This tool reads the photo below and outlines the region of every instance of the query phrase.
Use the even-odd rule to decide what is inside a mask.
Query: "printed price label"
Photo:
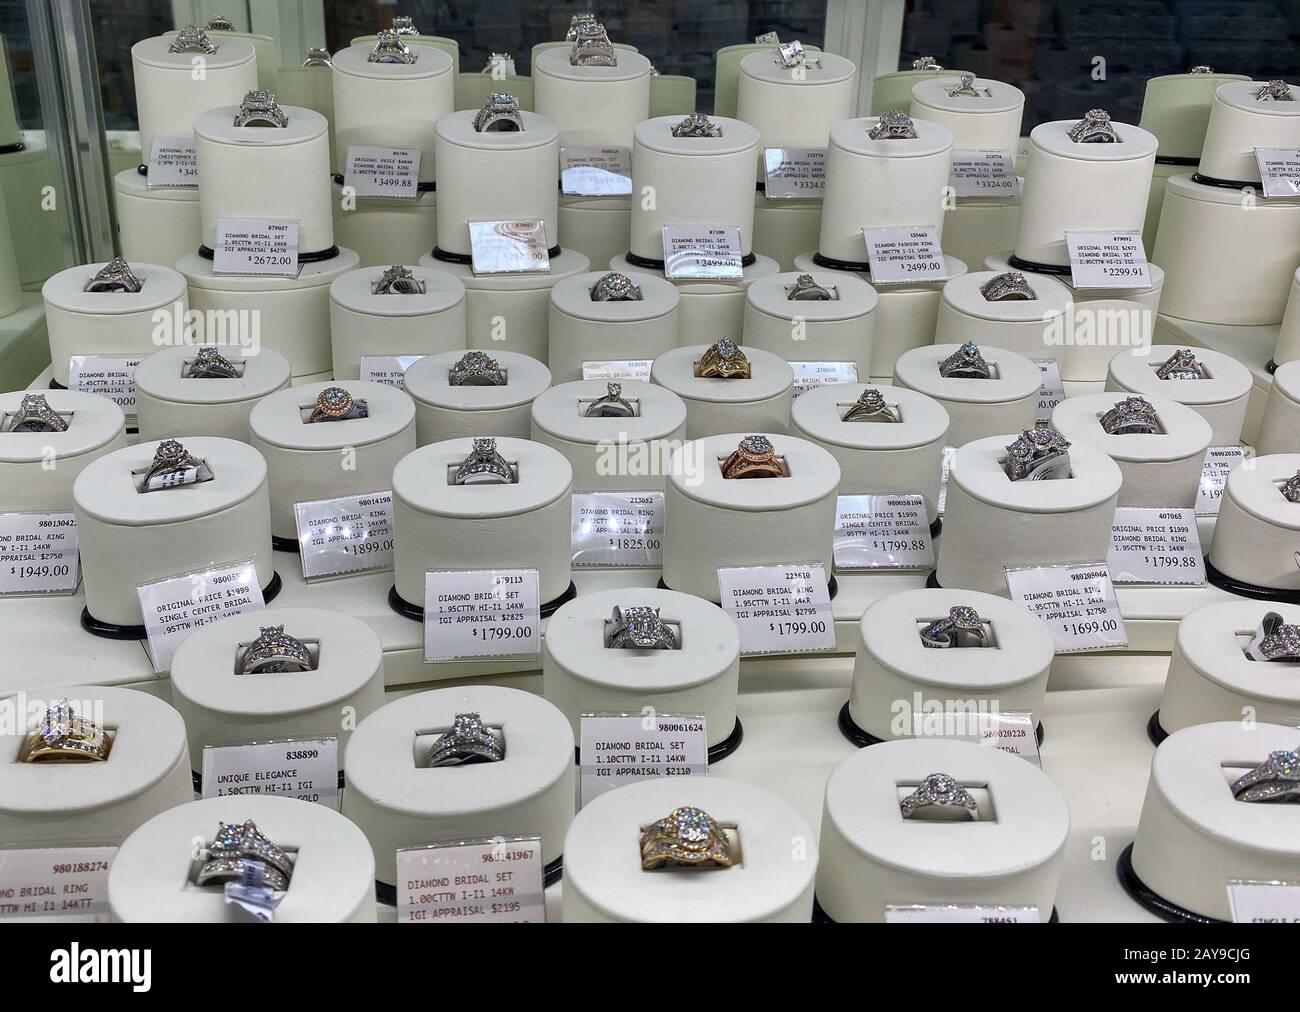
[[[295,503],[295,513],[304,579],[308,580],[356,572],[392,569],[393,562],[392,492],[386,490],[339,498]]]
[[[1020,757],[1037,766],[1042,766],[1037,737],[1037,723],[1033,714],[1027,711],[1002,711],[993,704],[989,709],[971,709],[965,706],[950,708],[927,708],[919,694],[912,708],[913,725],[912,732],[915,737],[942,738],[965,741],[987,747],[993,747]]]
[[[213,274],[265,275],[295,277],[299,274],[299,222],[252,219],[217,218],[213,266]]]
[[[195,140],[192,136],[154,136],[148,158],[146,184],[148,189],[175,188],[196,188],[198,184],[198,171]]]
[[[1238,446],[1209,447],[1204,458],[1198,493],[1195,505],[1195,512],[1199,515],[1217,515],[1228,473],[1246,459],[1244,447]]]
[[[545,921],[544,879],[540,837],[499,838],[486,840],[462,841],[396,850],[398,922],[520,923],[540,923]]]
[[[566,196],[617,196],[630,195],[632,191],[631,149],[624,146],[563,146],[561,150],[561,191]]]
[[[1231,880],[1227,887],[1232,922],[1237,923],[1300,923],[1300,883],[1275,881]]]
[[[924,498],[918,494],[838,495],[834,539],[834,562],[837,570],[887,569],[934,569],[935,556]]]
[[[718,568],[721,605],[739,624],[742,655],[831,651],[835,648],[835,633],[826,572],[819,561],[765,566]]]
[[[583,361],[582,368],[584,380],[615,381],[627,380],[649,382],[653,360],[647,359],[638,360],[617,360]]]
[[[734,226],[664,225],[663,230],[663,242],[665,253],[665,276],[670,279],[743,279],[742,251],[739,228]]]
[[[498,657],[536,656],[540,650],[540,612],[538,571],[534,569],[434,571],[426,572],[424,638],[424,661],[431,662]]]
[[[586,804],[610,790],[646,777],[699,777],[708,775],[706,719],[702,716],[687,716],[652,713],[648,714],[583,714],[581,718],[581,804]]]
[[[0,513],[0,596],[32,594],[70,594],[76,591],[79,581],[78,535],[74,514],[70,512],[48,513]]]
[[[168,671],[176,649],[196,629],[229,616],[264,608],[264,599],[253,562],[246,561],[181,575],[138,586],[137,592],[144,618],[149,648],[155,673],[161,674]]]
[[[664,522],[664,492],[642,492],[576,493],[572,496],[572,540],[573,564],[579,566],[658,567],[662,566]]]
[[[472,251],[472,272],[477,275],[521,273],[548,273],[550,269],[549,255],[543,221],[535,219],[519,219],[510,221],[470,221],[469,226]]]
[[[856,363],[849,361],[800,361],[789,363],[794,372],[793,396],[796,397],[818,386],[859,382]]]
[[[1266,198],[1286,198],[1300,196],[1300,148],[1255,148],[1254,151],[1261,178],[1262,191]]]
[[[356,196],[416,199],[419,195],[419,174],[422,152],[418,149],[398,149],[349,145],[344,175],[345,185],[353,190]]]
[[[1109,570],[1105,563],[1079,563],[1036,567],[1004,568],[1011,598],[1026,607],[1045,623],[1055,639],[1057,653],[1115,649],[1127,646],[1127,637],[1124,621],[1119,609]]]
[[[768,31],[768,32],[755,36],[755,43],[761,45],[768,44],[775,45],[779,44],[779,39],[777,31]]]
[[[1019,197],[1021,189],[1020,181],[1015,172],[1014,161],[1010,152],[1005,150],[953,150],[950,183],[956,197]]]
[[[1112,540],[1108,557],[1108,564],[1114,583],[1143,583],[1185,585],[1204,585],[1206,576],[1194,509],[1174,508],[1117,507],[1112,523]]]
[[[381,356],[361,356],[359,371],[361,380],[380,383],[402,389],[406,370],[425,356],[417,355]]]
[[[866,228],[864,234],[870,267],[871,284],[893,284],[946,281],[949,277],[944,257],[934,228],[929,226],[908,227]]]
[[[202,798],[248,795],[278,796],[318,803],[337,810],[339,801],[337,737],[317,739],[286,740],[224,745],[205,745],[202,754]],[[240,677],[252,678],[277,676],[251,674]]]
[[[0,850],[0,919],[46,917],[91,920],[106,918],[109,912],[107,885],[109,868],[118,848],[114,846],[90,846],[84,847],[32,848]]]
[[[1110,288],[1141,289],[1151,288],[1150,271],[1140,231],[1121,232],[1065,232],[1071,263],[1072,285],[1078,289]]]
[[[1042,923],[1038,906],[1010,906],[963,904],[936,905],[885,905],[885,923],[1000,923]]]
[[[120,357],[85,355],[75,355],[69,357],[69,389],[106,396],[119,406],[128,417],[133,417],[135,412],[134,371],[141,361],[142,357]]]
[[[770,199],[820,199],[824,196],[825,180],[826,150],[822,148],[797,148],[764,148],[765,194]]]
[[[1054,408],[1066,398],[1058,361],[1052,360],[1034,360],[1042,375],[1042,380],[1036,418],[1041,421],[1050,421]]]

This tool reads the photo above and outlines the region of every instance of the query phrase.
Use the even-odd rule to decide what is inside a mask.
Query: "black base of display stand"
[[[930,572],[926,579],[925,586],[928,589],[943,589],[937,578],[937,570],[935,570]]]
[[[7,145],[0,146],[0,155],[19,152],[25,150],[25,143],[20,141]]]
[[[1059,265],[1036,262],[1023,259],[1013,254],[1008,261],[1008,265],[1012,270],[1025,271],[1037,274],[1062,277],[1069,277],[1073,274],[1071,265]]]
[[[813,909],[811,923],[818,924],[829,924],[838,923],[825,912],[815,894],[814,896]],[[1055,907],[1053,907],[1048,923],[1060,923],[1059,913]]]
[[[1223,179],[1204,175],[1198,172],[1191,175],[1191,181],[1198,184],[1217,188],[1237,190],[1251,189],[1259,192],[1262,188],[1262,183],[1248,181]]]
[[[1175,923],[1220,924],[1225,922],[1219,919],[1197,914],[1169,901],[1154,892],[1142,882],[1134,870],[1131,857],[1134,844],[1129,844],[1122,852],[1117,862],[1117,874],[1120,884],[1128,895],[1141,906],[1164,920]]]
[[[1158,710],[1152,714],[1147,723],[1146,727],[1147,735],[1152,744],[1158,747],[1169,735],[1160,723],[1160,711]]]
[[[827,269],[860,273],[870,277],[869,261],[858,262],[841,260],[825,256],[819,252],[815,252],[812,258],[814,264]]]
[[[275,551],[290,553],[296,555],[300,555],[300,543],[297,539],[280,537],[272,535],[272,546]]]
[[[941,533],[943,524],[942,517],[938,517],[933,523],[929,525],[929,529],[932,539],[936,538]]]
[[[1274,359],[1270,358],[1266,364],[1266,371],[1270,374],[1274,374],[1279,367]]]
[[[397,905],[396,887],[392,885],[376,880],[375,885],[376,902],[390,907]],[[552,886],[562,878],[563,870],[563,859],[561,855],[543,869],[543,884],[544,888]]]
[[[407,601],[398,594],[395,585],[389,589],[388,602],[391,608],[399,614],[417,621],[424,622],[424,609]],[[542,604],[540,608],[540,616],[545,619],[555,613],[563,605],[577,597],[577,586],[571,581],[565,592],[554,600]]]
[[[1158,156],[1155,159],[1155,164],[1175,166],[1195,166],[1199,164],[1199,157],[1172,156]]]
[[[147,640],[147,631],[145,625],[119,625],[98,620],[89,612],[88,607],[83,607],[79,622],[85,631],[100,638],[116,640]],[[262,591],[264,602],[269,604],[278,595],[282,588],[281,578],[275,572],[272,579]]]
[[[1207,581],[1216,587],[1235,595],[1259,601],[1267,601],[1292,604],[1300,604],[1300,591],[1281,590],[1253,585],[1228,576],[1215,568],[1207,557],[1204,561]]]
[[[838,713],[837,724],[844,737],[857,747],[862,748],[884,743],[885,740],[874,736],[860,727],[853,719],[850,712],[850,706],[847,701]],[[1044,740],[1045,734],[1043,725],[1041,721],[1036,725],[1035,734],[1036,741],[1040,748]]]
[[[65,390],[69,388],[59,383],[55,379],[51,378],[48,385],[49,389],[54,390]]]
[[[829,599],[833,600],[836,596],[838,591],[838,585],[835,577],[831,576],[828,580],[828,593]],[[661,577],[657,582],[657,588],[663,590],[673,590]]]
[[[739,747],[744,737],[743,725],[737,717],[732,732],[725,739],[707,749],[707,762],[711,765],[733,754]],[[581,748],[575,748],[575,761],[580,767],[581,763]]]

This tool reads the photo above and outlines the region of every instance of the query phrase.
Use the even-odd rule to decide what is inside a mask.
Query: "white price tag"
[[[550,273],[550,264],[544,224],[539,219],[519,219],[507,221],[469,221],[473,273],[477,275],[535,273]]]
[[[1116,598],[1111,576],[1105,563],[1078,563],[1035,567],[1004,568],[1011,598],[1026,607],[1045,623],[1055,639],[1057,653],[1114,649],[1127,646],[1126,628]]]
[[[1145,289],[1151,287],[1150,273],[1140,231],[1110,232],[1070,232],[1065,233],[1071,264],[1071,283],[1077,289]]]
[[[765,194],[768,199],[820,199],[824,196],[825,180],[826,148],[799,148],[764,148]]]
[[[195,139],[191,136],[154,136],[148,158],[146,184],[148,189],[173,188],[195,188],[198,184],[198,172]]]
[[[1000,923],[1042,923],[1038,906],[1011,906],[967,904],[895,905],[887,904],[885,908],[885,923]]]
[[[1002,711],[994,705],[987,709],[973,709],[966,705],[944,708],[927,707],[918,694],[912,708],[914,737],[943,738],[964,741],[1005,751],[1041,767],[1037,736],[1037,722],[1030,711]],[[961,649],[988,649],[977,647],[964,647]]]
[[[1019,197],[1021,189],[1020,181],[1015,172],[1014,161],[1010,152],[1005,150],[953,150],[950,181],[955,197]]]
[[[583,380],[612,381],[624,380],[649,382],[653,360],[648,359],[638,360],[613,360],[583,361],[582,366]]]
[[[569,196],[617,196],[630,195],[632,191],[631,149],[624,146],[563,146],[560,151],[561,165],[561,192]]]
[[[1195,507],[1195,512],[1199,515],[1217,515],[1228,473],[1246,459],[1245,450],[1241,445],[1233,446],[1209,447],[1203,462],[1202,470]]]
[[[1206,575],[1194,510],[1189,508],[1117,507],[1112,523],[1112,539],[1108,557],[1108,565],[1114,582],[1204,586]]]
[[[1294,882],[1272,881],[1232,880],[1228,883],[1227,889],[1232,921],[1236,923],[1300,923],[1300,883]]]
[[[337,737],[315,739],[267,741],[227,745],[205,745],[202,754],[202,799],[243,795],[280,796],[321,804],[337,810],[339,800],[338,783],[339,768]],[[275,679],[275,674],[249,674],[240,677]]]
[[[663,242],[665,253],[665,276],[670,279],[743,279],[742,252],[739,227],[733,226],[679,225],[664,225],[663,230]]]
[[[339,498],[294,503],[303,576],[307,580],[350,573],[391,569],[393,564],[392,492],[386,490]]]
[[[658,567],[662,566],[665,493],[656,491],[630,492],[574,493],[572,497],[572,562],[577,566],[638,567]]]
[[[945,281],[949,278],[945,260],[935,229],[929,226],[908,227],[864,228],[864,233],[870,268],[870,280],[872,284],[894,284]]]
[[[663,714],[601,714],[582,714],[580,726],[581,771],[581,803],[585,805],[611,789],[652,776],[681,777],[708,776],[707,724],[704,717]]]
[[[956,447],[944,447],[942,451],[941,474],[940,490],[937,501],[937,509],[940,515],[944,514],[951,464],[956,452]]]
[[[718,568],[721,607],[739,624],[742,655],[831,651],[835,648],[835,634],[827,576],[821,563],[800,562],[780,565]]]
[[[118,848],[114,846],[0,849],[0,920],[8,918],[74,918],[84,920],[94,920],[109,914],[107,886],[109,868]]]
[[[755,37],[755,43],[761,45],[769,44],[772,45],[779,45],[779,39],[777,31],[769,31]]]
[[[299,274],[299,224],[295,221],[276,221],[260,219],[217,218],[213,265],[213,274],[265,275],[295,277]]]
[[[357,196],[417,199],[419,195],[419,174],[422,152],[418,149],[399,149],[353,145],[348,147],[344,176],[345,186],[351,188]]]
[[[1036,416],[1039,421],[1050,421],[1054,408],[1066,398],[1058,361],[1052,360],[1034,360],[1042,377],[1042,382]]]
[[[1286,198],[1300,196],[1300,148],[1255,148],[1254,151],[1261,178],[1262,191],[1266,198]]]
[[[432,571],[426,573],[424,622],[424,661],[431,662],[498,657],[536,656],[540,650],[540,611],[538,570],[533,569],[510,570]]]
[[[416,354],[412,355],[364,356],[360,357],[360,380],[374,382],[399,388],[403,388],[405,371],[425,356]]]
[[[69,389],[106,396],[117,404],[129,418],[135,416],[134,371],[141,361],[142,357],[121,357],[86,355],[75,355],[69,357]]]
[[[899,493],[876,495],[838,495],[834,539],[834,562],[837,570],[887,569],[934,569],[935,556],[924,498],[918,494]]]
[[[856,363],[849,361],[797,361],[789,363],[794,373],[793,397],[797,397],[806,392],[819,386],[859,382]]]
[[[545,922],[544,876],[540,837],[502,838],[488,840],[460,841],[423,847],[403,848],[396,850],[397,894],[397,918],[399,922],[506,923]]]
[[[176,649],[196,629],[229,616],[262,609],[265,605],[254,564],[248,561],[216,567],[203,571],[175,576],[137,587],[155,673],[161,674],[168,671]]]
[[[69,594],[75,592],[79,581],[78,533],[73,512],[45,513],[14,513],[0,514],[0,596],[32,594]]]

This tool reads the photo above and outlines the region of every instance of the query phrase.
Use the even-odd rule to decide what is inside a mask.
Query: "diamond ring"
[[[613,67],[617,66],[617,54],[604,25],[596,21],[582,22],[577,26],[569,63],[573,66],[594,66]]]
[[[880,140],[913,139],[918,136],[912,118],[900,108],[883,111],[867,135],[872,139]]]
[[[607,382],[607,391],[605,395],[593,401],[586,409],[584,413],[584,417],[612,417],[625,418],[635,416],[635,411],[631,403],[622,397],[622,384],[618,382]]]
[[[450,386],[499,386],[506,385],[507,379],[505,373],[496,360],[483,351],[469,351],[450,367],[448,374],[448,382]]]
[[[945,68],[937,62],[933,56],[922,56],[912,61],[912,70],[935,71],[943,71]]]
[[[1245,651],[1246,656],[1252,660],[1262,661],[1300,662],[1300,625],[1285,623],[1280,613],[1269,611],[1262,619]]]
[[[220,823],[215,839],[205,849],[204,861],[195,879],[196,884],[201,886],[216,882],[239,881],[251,876],[255,883],[279,891],[286,889],[293,874],[293,861],[285,850],[269,840],[250,819],[240,823]]]
[[[966,789],[958,785],[953,777],[944,773],[932,773],[909,795],[900,801],[900,810],[903,818],[909,818],[919,809],[932,806],[961,808],[972,820],[978,821],[979,817],[977,801]]]
[[[487,97],[483,105],[475,115],[473,125],[476,132],[519,132],[524,130],[523,119],[518,101],[512,94],[500,92],[491,92]]]
[[[739,479],[788,477],[788,473],[770,440],[761,435],[750,435],[743,438],[736,449],[721,463],[721,473],[724,479]]]
[[[142,477],[137,490],[142,493],[187,484],[194,484],[212,477],[212,471],[206,461],[190,454],[178,440],[168,439],[159,443],[151,462],[141,473]]]
[[[115,292],[138,293],[144,286],[126,260],[120,257],[115,257],[100,269],[84,287],[83,291],[89,293]]]
[[[417,278],[409,268],[401,265],[394,265],[385,269],[380,278],[371,283],[372,294],[426,294],[426,283],[421,279]]]
[[[1026,430],[1006,447],[1007,457],[1004,463],[1004,470],[1010,480],[1045,480],[1069,477],[1070,472],[1069,441],[1048,423],[1040,423],[1032,429]]]
[[[643,297],[641,288],[633,283],[626,275],[618,272],[609,272],[599,278],[589,291],[591,301],[640,301]]]
[[[28,393],[23,396],[18,410],[7,427],[6,431],[32,433],[62,432],[68,430],[68,421],[50,407],[44,394],[40,393]]]
[[[1293,503],[1300,503],[1300,469],[1296,474],[1284,482],[1279,489],[1284,498]]]
[[[791,301],[831,301],[836,297],[833,293],[837,291],[835,286],[826,287],[819,284],[812,275],[804,273],[797,276],[793,285],[786,288],[787,299]]]
[[[397,64],[411,65],[416,62],[417,56],[403,41],[398,32],[389,29],[379,31],[372,49],[367,56],[367,62],[372,63]]]
[[[1255,98],[1259,101],[1291,101],[1295,100],[1290,88],[1284,80],[1272,79],[1255,92]]]
[[[1208,75],[1214,73],[1214,69],[1209,65],[1202,65],[1204,64],[1191,66],[1187,73],[1193,75]]]
[[[1069,139],[1077,143],[1119,143],[1119,138],[1112,125],[1109,113],[1102,109],[1093,109],[1088,111],[1082,119],[1066,132]]]
[[[421,34],[412,17],[404,15],[397,15],[392,18],[391,30],[400,36],[404,35],[409,36],[418,36]]]
[[[237,669],[240,674],[269,673],[280,673],[312,670],[316,667],[309,649],[303,642],[284,632],[284,626],[260,627],[259,636],[243,650],[239,657]]]
[[[985,621],[972,606],[958,605],[950,608],[948,615],[924,626],[919,633],[923,646],[942,649],[969,646],[973,640],[979,647],[986,644],[988,634]]]
[[[1231,786],[1231,791],[1237,800],[1249,802],[1271,802],[1296,800],[1300,792],[1300,750],[1273,750],[1264,763],[1238,778]]]
[[[901,419],[896,408],[889,405],[879,389],[868,386],[840,419],[845,422],[882,422],[899,423]]]
[[[300,65],[305,68],[310,67],[332,67],[332,61],[328,50],[321,47],[310,47],[307,52],[307,56]]]
[[[984,299],[991,302],[1010,301],[1036,301],[1036,295],[1023,273],[1016,271],[1008,271],[996,275],[983,284],[979,290]]]
[[[697,378],[738,379],[751,379],[751,365],[736,341],[729,338],[722,338],[709,347],[703,354],[695,367],[694,374]]]
[[[318,395],[312,411],[308,419],[308,423],[336,422],[348,419],[368,417],[368,403],[363,400],[356,400],[344,387],[330,386],[322,390]]]
[[[194,359],[186,364],[183,375],[186,378],[240,378],[240,370],[213,346],[204,346],[197,349]]]
[[[643,870],[650,871],[681,866],[699,868],[703,867],[730,868],[740,861],[739,846],[727,836],[725,826],[699,808],[685,806],[674,809],[668,816],[641,829],[640,842]]]
[[[991,378],[991,369],[983,357],[980,349],[974,341],[967,341],[962,344],[939,365],[940,375],[945,378],[962,378],[985,379]]]
[[[647,606],[632,606],[624,608],[616,605],[613,610],[610,622],[611,628],[608,644],[610,648],[635,649],[678,649],[677,638],[673,630],[660,616],[660,609]]]
[[[106,760],[112,744],[104,729],[90,719],[77,713],[68,700],[64,698],[53,702],[48,706],[38,727],[26,737],[20,759],[27,763],[70,761],[99,762]]]
[[[974,75],[964,74],[960,76],[958,86],[947,90],[948,97],[991,97],[992,93],[988,88],[976,88],[974,83],[976,79]]]
[[[480,437],[473,440],[472,449],[454,473],[453,484],[458,485],[489,484],[516,484],[518,480],[515,470],[496,448],[496,439],[488,437]]]
[[[1205,367],[1196,357],[1191,349],[1181,349],[1176,351],[1156,369],[1156,375],[1158,379],[1191,380],[1208,378],[1208,372]]]
[[[188,25],[179,29],[175,37],[168,46],[168,52],[173,53],[195,52],[210,55],[215,54],[218,48],[209,38],[206,32],[194,25]]]
[[[692,112],[672,127],[671,133],[675,137],[681,137],[714,138],[722,136],[721,128],[712,122],[706,114],[698,112]]]
[[[1112,435],[1135,434],[1153,434],[1159,432],[1159,426],[1155,408],[1142,396],[1131,396],[1120,401],[1102,415],[1100,423],[1104,431]]]
[[[580,12],[572,15],[569,28],[566,33],[565,41],[572,42],[577,39],[580,28],[585,25],[596,24],[596,15],[591,12]]]
[[[778,44],[775,51],[774,62],[785,69],[792,69],[803,66],[820,70],[820,58],[808,53],[800,41],[795,40],[788,43]]]
[[[428,755],[428,767],[460,766],[487,762],[501,762],[505,756],[505,743],[504,734],[486,726],[478,712],[456,713],[451,728],[436,739]]]
[[[234,126],[239,127],[271,127],[284,128],[288,126],[288,117],[280,108],[273,93],[264,89],[256,89],[246,93],[234,119]]]
[[[229,18],[222,15],[216,15],[209,18],[206,24],[207,31],[234,31],[234,27],[233,23]]]

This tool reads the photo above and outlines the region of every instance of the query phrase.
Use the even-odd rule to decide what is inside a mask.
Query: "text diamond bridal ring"
[[[924,647],[942,649],[968,646],[973,643],[979,646],[985,645],[988,634],[983,619],[973,607],[965,605],[958,605],[950,608],[948,616],[928,624],[920,630],[919,634]]]
[[[512,484],[518,481],[513,468],[497,450],[495,438],[474,438],[472,446],[472,450],[458,467],[453,477],[453,485],[494,484]]]
[[[456,713],[451,728],[437,738],[428,754],[428,767],[458,766],[486,762],[501,762],[505,756],[505,744],[504,735],[488,727],[478,712]]]
[[[1300,750],[1274,750],[1264,763],[1238,778],[1230,787],[1236,800],[1248,802],[1293,802],[1300,799]]]
[[[977,802],[970,792],[958,785],[953,777],[944,773],[932,773],[909,795],[900,801],[900,810],[903,818],[909,818],[919,809],[932,806],[941,807],[949,807],[962,810],[973,820],[978,821],[979,817]]]
[[[684,806],[675,809],[665,818],[641,829],[640,845],[643,870],[649,871],[677,867],[712,868],[730,868],[740,861],[739,847],[728,837],[725,827],[703,810],[692,806]]]

